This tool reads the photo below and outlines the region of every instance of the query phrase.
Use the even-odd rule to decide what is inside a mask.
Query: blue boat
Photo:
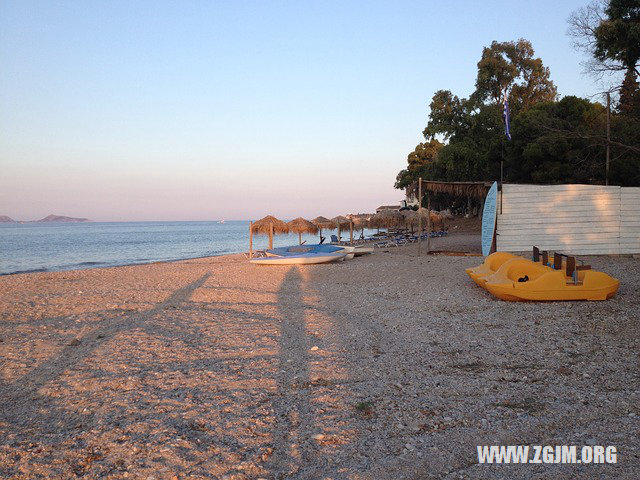
[[[265,251],[268,256],[295,256],[303,254],[336,253],[344,251],[344,247],[330,244],[311,244],[307,245],[299,245],[282,247],[278,247],[271,249]]]

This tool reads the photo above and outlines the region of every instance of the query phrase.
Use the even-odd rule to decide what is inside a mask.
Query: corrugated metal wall
[[[640,253],[640,188],[623,188],[616,186],[576,185],[505,185],[503,187],[502,214],[500,208],[500,198],[498,198],[497,237],[497,251],[529,251],[534,244],[542,249],[577,254],[603,254]]]

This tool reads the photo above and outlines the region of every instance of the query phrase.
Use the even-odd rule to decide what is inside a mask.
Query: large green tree
[[[557,101],[557,91],[541,59],[537,58],[530,43],[522,39],[515,42],[494,42],[483,50],[478,66],[475,91],[467,98],[460,98],[448,90],[439,90],[432,97],[427,125],[423,132],[426,142],[420,144],[407,156],[408,167],[399,173],[396,180],[396,188],[404,188],[420,176],[427,179],[446,181],[491,180],[500,178],[500,160],[505,159],[505,181],[532,183],[605,183],[605,152],[608,143],[611,155],[609,183],[626,186],[640,185],[640,93],[638,89],[636,49],[640,47],[628,38],[634,38],[640,0],[611,0],[603,10],[600,22],[613,22],[595,36],[596,28],[592,30],[593,52],[595,56],[597,39],[601,39],[599,62],[626,66],[626,73],[616,110],[611,117],[610,141],[606,134],[606,110],[601,104],[570,96]],[[512,120],[511,127],[512,141],[505,141],[502,99],[505,90],[509,92]]]
[[[611,183],[623,185],[640,185],[640,89],[638,80],[640,60],[640,0],[599,0],[573,13],[569,20],[569,33],[575,40],[574,45],[591,56],[591,60],[587,65],[587,72],[598,75],[608,73],[625,72],[622,81],[617,75],[613,77],[619,86],[608,90],[618,96],[616,108],[611,117],[611,140],[609,144],[611,151]],[[598,132],[601,143],[605,141],[603,132]]]
[[[517,115],[512,121],[512,140],[507,146],[505,154],[506,169],[510,181],[525,183],[601,183],[604,179],[604,145],[602,136],[604,115],[602,105],[572,96],[568,96],[557,102],[542,102]]]
[[[569,34],[574,40],[574,47],[586,53],[591,59],[585,63],[586,72],[600,78],[607,74],[615,75],[611,79],[616,86],[608,88],[610,92],[619,92],[619,111],[624,114],[638,116],[638,112],[634,104],[639,103],[640,92],[638,88],[638,82],[640,55],[640,0],[597,0],[573,13],[569,19]],[[624,80],[620,78],[619,72],[624,72]]]
[[[507,89],[511,89],[511,107],[514,112],[526,109],[539,102],[554,100],[557,94],[556,88],[550,78],[550,72],[539,57],[535,57],[532,44],[524,39],[520,39],[516,42],[492,42],[491,46],[483,48],[482,57],[478,64],[478,72],[476,82],[476,89],[472,97],[482,103],[490,102],[496,105],[502,101],[503,92]]]
[[[619,63],[627,70],[633,69],[639,75],[638,64],[640,60],[640,0],[610,0],[604,11],[606,15],[594,29],[593,34],[595,38],[594,55],[600,61],[610,60]]]
[[[555,86],[550,78],[549,71],[535,55],[531,42],[521,39],[516,42],[494,42],[483,50],[477,66],[476,89],[469,98],[460,98],[448,90],[439,90],[432,97],[427,127],[422,131],[427,143],[421,144],[408,156],[408,168],[401,171],[396,178],[396,188],[403,188],[420,176],[443,181],[492,179],[498,176],[504,132],[501,97],[505,89],[510,89],[509,99],[514,113],[525,111],[538,102],[554,100],[557,94]],[[428,149],[428,156],[423,153],[424,145],[431,145],[438,140],[442,140],[448,144]],[[416,162],[420,163],[420,168],[411,168]],[[427,162],[418,162],[419,158],[428,158]]]

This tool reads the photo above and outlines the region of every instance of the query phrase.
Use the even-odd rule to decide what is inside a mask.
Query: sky
[[[320,1],[54,1],[2,0],[0,9],[0,214],[28,221],[52,214],[86,217],[99,221],[257,219],[270,213],[284,219],[375,211],[380,204],[397,204],[405,195],[392,187],[397,173],[406,166],[406,157],[422,139],[432,95],[441,88],[462,97],[472,93],[482,48],[494,41],[528,39],[551,73],[560,95],[592,96],[600,89],[582,70],[583,55],[574,50],[566,33],[568,16],[589,1]]]

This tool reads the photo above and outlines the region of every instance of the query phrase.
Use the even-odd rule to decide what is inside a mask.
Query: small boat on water
[[[336,252],[310,252],[306,253],[291,254],[279,256],[275,255],[250,259],[251,263],[262,265],[283,265],[306,264],[316,264],[329,263],[344,260],[347,254]]]

